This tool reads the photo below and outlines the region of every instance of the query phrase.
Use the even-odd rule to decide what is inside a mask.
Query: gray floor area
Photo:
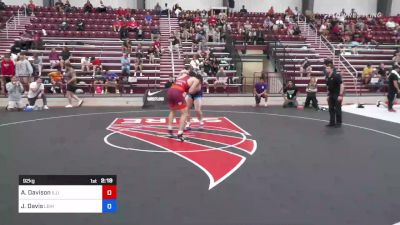
[[[145,111],[129,108],[82,108],[70,110],[58,109],[28,113],[18,113],[0,112],[0,205],[1,225],[38,225],[103,224],[178,225],[182,224],[197,225],[371,225],[393,224],[400,221],[400,191],[399,148],[400,140],[383,133],[399,136],[400,127],[396,124],[348,114],[343,115],[345,124],[342,128],[326,128],[328,113],[323,111],[284,109],[280,107],[259,108],[243,107],[206,107],[205,116],[225,116],[249,132],[258,144],[258,149],[234,174],[213,189],[208,191],[208,177],[193,165],[172,154],[143,153],[119,150],[104,144],[103,139],[109,132],[105,128],[117,117],[147,117],[166,116],[167,111]],[[109,215],[89,214],[17,214],[17,191],[19,174],[116,174],[118,178],[118,213]]]

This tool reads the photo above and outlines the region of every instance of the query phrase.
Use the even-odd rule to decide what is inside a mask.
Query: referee
[[[327,74],[326,81],[328,93],[327,102],[328,100],[330,119],[329,124],[325,125],[328,127],[340,127],[342,123],[342,112],[341,108],[343,97],[344,89],[344,85],[343,85],[341,76],[335,72],[332,64],[331,64],[326,67],[326,70]]]
[[[400,71],[400,67],[394,64],[393,69],[388,77],[388,96],[387,94],[388,102],[388,111],[391,112],[395,112],[397,111],[393,109],[393,106],[396,96],[400,94],[400,90],[398,82],[399,82],[400,77],[399,73]]]

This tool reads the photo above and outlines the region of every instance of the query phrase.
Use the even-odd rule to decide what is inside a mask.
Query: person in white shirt
[[[83,73],[85,70],[89,72],[90,72],[90,67],[91,63],[90,62],[90,58],[88,57],[82,57],[81,60],[81,69]]]
[[[192,60],[191,60],[190,64],[194,71],[198,71],[200,68],[200,63],[198,59],[197,55],[194,55]]]
[[[396,26],[395,22],[390,18],[387,22],[386,25],[386,27],[390,29],[394,29]]]
[[[37,99],[41,98],[43,102],[43,109],[49,109],[47,105],[47,100],[44,91],[44,85],[41,78],[38,78],[35,82],[31,82],[29,86],[28,97],[29,106],[32,107],[34,107]]]

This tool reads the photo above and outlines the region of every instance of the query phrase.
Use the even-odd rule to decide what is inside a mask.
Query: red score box
[[[117,189],[116,185],[103,185],[102,188],[102,198],[105,199],[116,199],[117,197]]]

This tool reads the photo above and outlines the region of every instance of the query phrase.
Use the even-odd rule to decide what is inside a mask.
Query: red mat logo
[[[250,134],[225,117],[204,118],[204,129],[197,129],[198,120],[194,118],[191,120],[193,129],[184,133],[189,139],[185,143],[167,136],[167,122],[166,118],[116,118],[107,128],[111,133],[104,138],[105,143],[113,147],[125,150],[129,150],[147,152],[168,153],[172,153],[182,158],[187,160],[202,170],[210,179],[209,189],[213,188],[231,175],[243,164],[246,159],[245,155],[251,155],[256,151],[257,145],[256,141],[248,138]],[[123,135],[136,141],[145,142],[145,146],[157,147],[154,149],[134,148],[115,144],[112,135]],[[180,119],[174,119],[175,131]]]

